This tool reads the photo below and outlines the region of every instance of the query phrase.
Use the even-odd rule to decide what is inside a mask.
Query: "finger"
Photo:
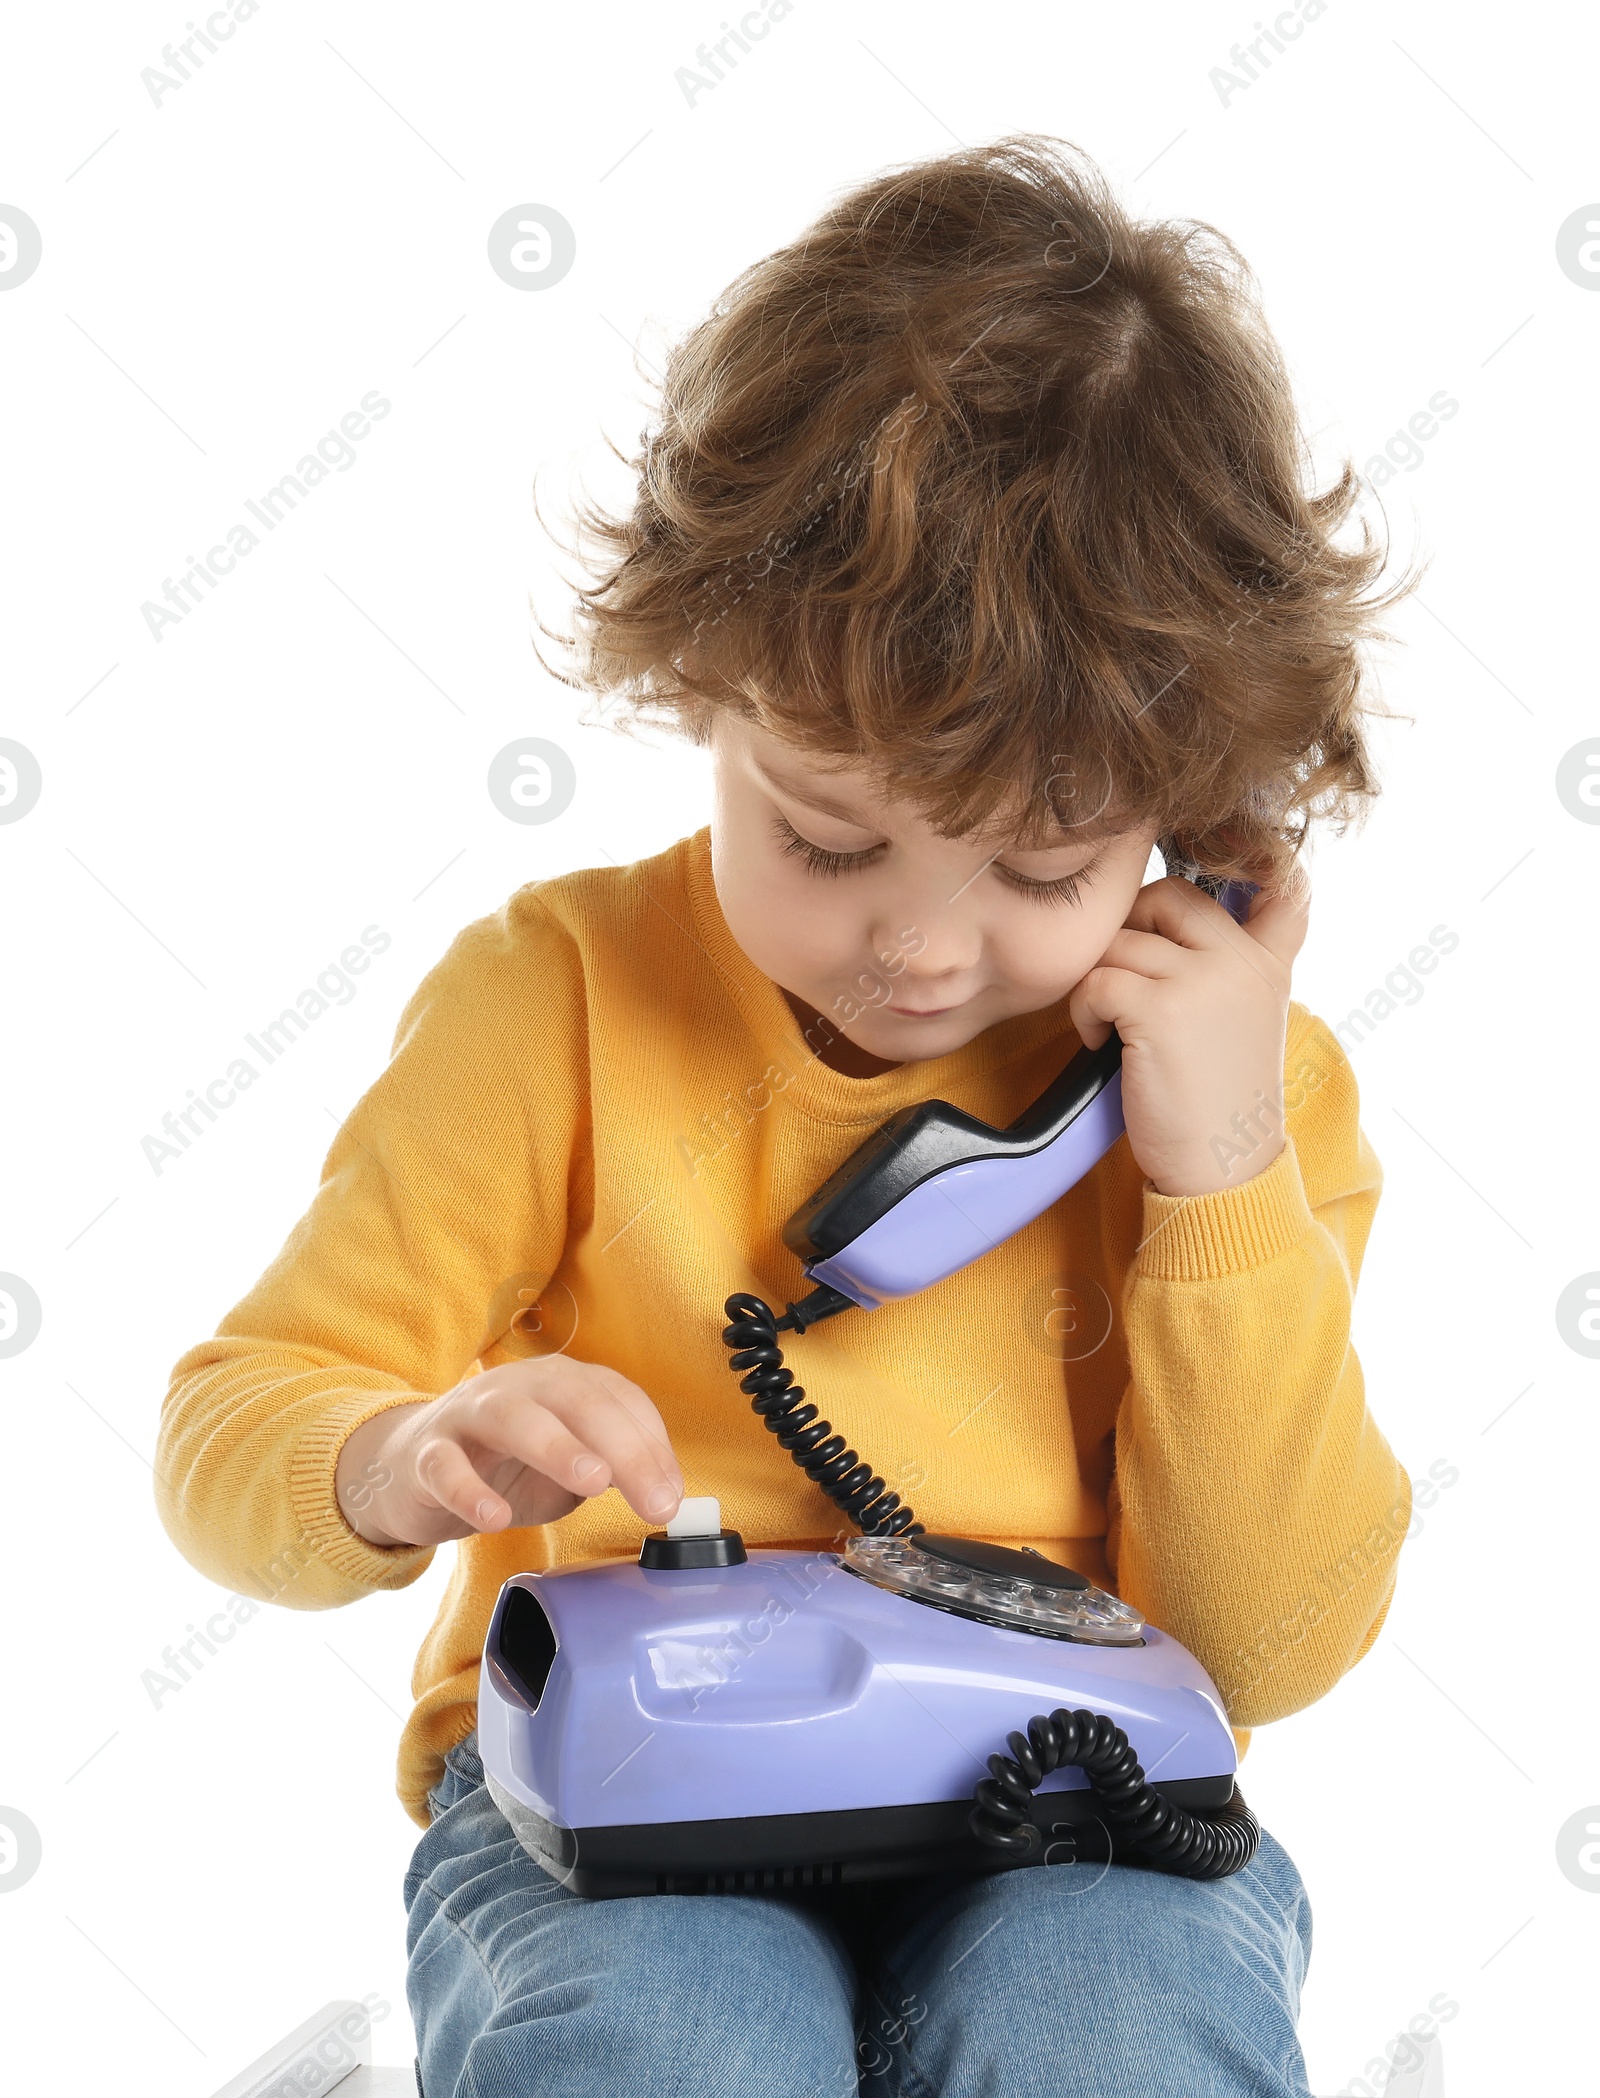
[[[613,1482],[611,1466],[585,1433],[572,1427],[556,1411],[522,1391],[498,1390],[486,1394],[479,1414],[466,1428],[467,1434],[509,1460],[559,1484],[579,1498],[592,1498],[606,1491]]]
[[[1196,951],[1229,952],[1270,980],[1262,952],[1281,968],[1291,964],[1305,937],[1310,885],[1291,872],[1286,889],[1266,900],[1258,892],[1243,928],[1218,902],[1192,883],[1175,877],[1150,885],[1137,896],[1127,921],[1131,927],[1153,929],[1175,942]]]
[[[659,1411],[642,1388],[608,1366],[583,1363],[575,1365],[587,1369],[603,1379],[609,1392],[631,1414],[646,1437],[656,1446],[667,1469],[677,1477],[680,1488],[682,1484],[681,1470],[677,1464],[666,1425]]]
[[[1264,891],[1254,899],[1246,926],[1247,933],[1285,965],[1293,962],[1304,942],[1308,930],[1311,889],[1308,873],[1299,862],[1294,861],[1282,888],[1270,894]]]
[[[651,1428],[660,1418],[646,1399],[650,1420],[643,1423],[622,1396],[625,1388],[643,1398],[637,1387],[601,1366],[562,1358],[552,1358],[537,1401],[525,1394],[494,1386],[485,1399],[484,1431],[540,1470],[543,1449],[555,1449],[552,1422],[570,1435],[570,1445],[559,1445],[575,1466],[579,1455],[594,1455],[609,1470],[609,1480],[597,1473],[579,1480],[575,1469],[561,1477],[577,1479],[576,1490],[590,1496],[614,1483],[640,1516],[658,1520],[674,1511],[683,1493],[683,1479],[662,1426],[659,1435]]]
[[[584,1427],[600,1454],[610,1463],[615,1483],[636,1512],[649,1519],[665,1521],[675,1512],[683,1496],[684,1480],[659,1413],[638,1386],[603,1365],[587,1365],[610,1405],[586,1411]]]
[[[1157,933],[1123,927],[1113,935],[1101,959],[1101,965],[1125,969],[1157,980],[1175,975],[1180,967],[1177,943]]]
[[[1151,978],[1123,969],[1102,965],[1090,971],[1071,992],[1068,1001],[1068,1014],[1086,1046],[1094,1049],[1103,1045],[1114,1025],[1125,1040],[1136,1031],[1147,1009],[1154,986]]]
[[[500,1365],[471,1380],[470,1406],[492,1398],[508,1401],[513,1411],[496,1416],[505,1421],[516,1421],[515,1409],[530,1401],[548,1409],[572,1429],[584,1450],[582,1423],[573,1415],[574,1404],[581,1406],[595,1378],[605,1378],[604,1390],[625,1408],[658,1455],[664,1471],[682,1488],[682,1477],[664,1421],[645,1391],[618,1373],[576,1357],[554,1355]],[[530,1391],[526,1372],[536,1366],[539,1375],[534,1389]]]
[[[506,1500],[487,1485],[457,1442],[443,1435],[427,1439],[418,1450],[412,1467],[420,1489],[440,1506],[476,1531],[502,1528],[510,1521],[512,1512]]]
[[[665,1423],[654,1404],[640,1387],[611,1369],[571,1356],[539,1357],[543,1379],[549,1389],[540,1389],[540,1402],[548,1402],[563,1393],[580,1397],[587,1388],[586,1380],[603,1375],[608,1392],[632,1415],[642,1434],[656,1446],[664,1467],[682,1481]],[[515,1371],[524,1365],[502,1365]],[[483,1373],[492,1380],[494,1371]]]
[[[1196,949],[1213,949],[1237,942],[1238,925],[1216,900],[1192,882],[1178,877],[1167,877],[1141,888],[1124,923],[1129,929],[1155,933],[1180,945]]]

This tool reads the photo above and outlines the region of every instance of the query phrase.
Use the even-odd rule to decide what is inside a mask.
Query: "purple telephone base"
[[[741,1565],[657,1571],[620,1559],[515,1575],[501,1592],[484,1646],[478,1698],[478,1741],[492,1798],[543,1869],[581,1894],[602,1895],[829,1884],[932,1868],[930,1851],[979,1870],[996,1865],[969,1837],[965,1818],[988,1756],[1033,1711],[1083,1706],[1111,1715],[1133,1740],[1150,1781],[1177,1797],[1226,1798],[1236,1766],[1236,1747],[1211,1679],[1180,1643],[1147,1625],[1142,1645],[1084,1645],[972,1620],[889,1592],[842,1568],[839,1553],[753,1549]],[[1038,1791],[1039,1827],[1058,1855],[1070,1856],[1069,1829],[1095,1822],[1082,1772],[1062,1767]]]

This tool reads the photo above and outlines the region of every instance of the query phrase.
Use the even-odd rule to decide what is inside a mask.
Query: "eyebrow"
[[[768,783],[783,793],[809,807],[861,828],[870,829],[875,827],[863,821],[859,813],[814,791],[809,785],[799,785],[769,767],[759,759],[753,759],[756,769]]]

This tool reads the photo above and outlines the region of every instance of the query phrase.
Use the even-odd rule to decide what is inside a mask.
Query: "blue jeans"
[[[1308,2098],[1294,2019],[1312,1935],[1308,1900],[1292,1861],[1268,1834],[1248,1869],[1207,1885],[1133,1868],[1090,1864],[932,1877],[802,1893],[583,1899],[547,1876],[519,1844],[485,1788],[474,1734],[451,1752],[407,1876],[408,1990],[426,2098],[816,2098]]]

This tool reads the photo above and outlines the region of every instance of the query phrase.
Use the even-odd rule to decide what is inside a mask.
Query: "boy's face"
[[[887,795],[868,766],[815,759],[754,725],[724,714],[711,736],[716,773],[711,856],[718,899],[732,934],[756,967],[872,1057],[896,1063],[950,1054],[999,1021],[1054,1005],[1099,961],[1142,886],[1156,827],[1139,826],[1094,843],[1075,842],[1070,831],[1048,849],[1012,850],[1005,826],[963,838],[942,838],[906,801]]]

